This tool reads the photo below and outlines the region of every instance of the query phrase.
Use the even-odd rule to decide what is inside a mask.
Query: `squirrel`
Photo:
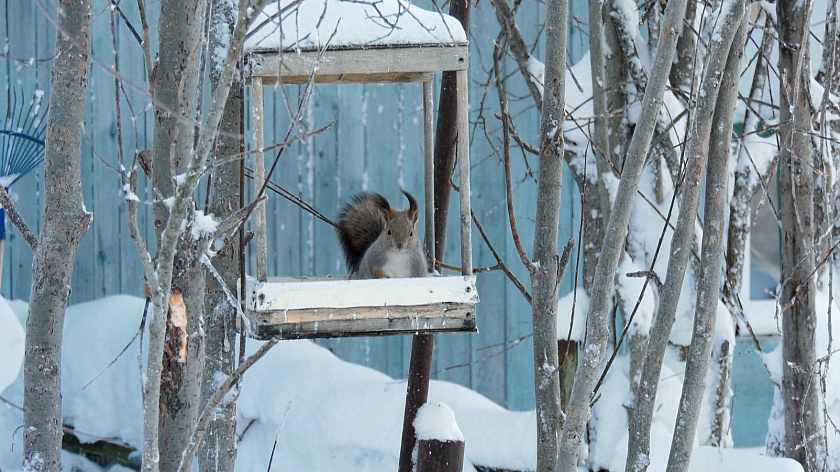
[[[409,202],[409,208],[405,210],[393,210],[387,200],[378,193],[358,193],[349,204],[345,204],[339,214],[337,228],[339,238],[351,278],[383,278],[422,277],[428,273],[426,258],[416,232],[416,226],[419,216],[418,204],[409,192],[403,191]]]

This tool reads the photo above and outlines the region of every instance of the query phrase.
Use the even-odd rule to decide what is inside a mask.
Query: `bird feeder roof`
[[[466,34],[458,20],[441,12],[424,10],[404,0],[281,0],[280,5],[271,2],[254,20],[248,32],[245,43],[244,51],[311,51],[325,49],[360,49],[384,47],[405,47],[462,45],[467,44]]]

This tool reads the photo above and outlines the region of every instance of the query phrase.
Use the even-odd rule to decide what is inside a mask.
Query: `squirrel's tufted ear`
[[[418,205],[415,199],[408,191],[402,190],[402,192],[407,198],[409,202],[409,208],[407,212],[410,219],[415,223],[419,220],[419,210]]]
[[[374,203],[381,211],[384,218],[387,223],[396,216],[397,212],[392,209],[388,201],[385,197],[378,193],[372,193],[370,194],[363,194],[366,196],[363,198],[370,198]]]

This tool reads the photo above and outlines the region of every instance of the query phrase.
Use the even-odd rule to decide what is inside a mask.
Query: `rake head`
[[[38,166],[44,159],[44,151],[47,121],[45,118],[48,106],[42,106],[43,91],[38,90],[28,101],[19,96],[18,91],[14,91],[10,99],[10,105],[5,114],[5,119],[0,128],[0,184],[7,188]]]

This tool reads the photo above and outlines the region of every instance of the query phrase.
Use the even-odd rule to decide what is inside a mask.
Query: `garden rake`
[[[47,105],[42,107],[43,91],[37,90],[29,101],[23,99],[16,90],[10,95],[7,101],[10,105],[7,109],[4,121],[0,130],[0,184],[8,191],[11,186],[43,162],[47,120],[45,119],[47,112]],[[5,209],[0,208],[0,282],[2,278],[2,270],[6,237],[6,216]]]

